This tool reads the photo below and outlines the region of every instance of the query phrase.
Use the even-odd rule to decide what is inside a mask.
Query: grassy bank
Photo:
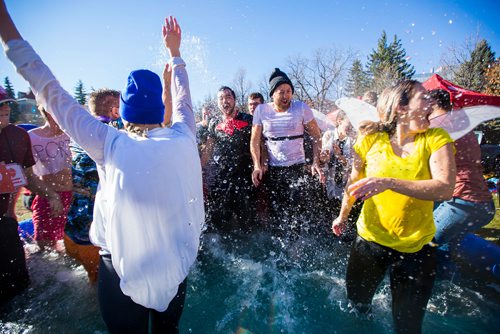
[[[475,233],[487,240],[495,242],[498,245],[500,245],[500,210],[498,194],[493,194],[496,210],[494,219],[487,225]]]

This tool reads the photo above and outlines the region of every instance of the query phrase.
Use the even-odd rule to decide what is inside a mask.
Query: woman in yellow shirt
[[[436,262],[433,248],[430,244],[435,232],[433,217],[433,201],[451,198],[455,180],[455,169],[452,140],[443,129],[429,129],[430,102],[424,87],[418,81],[406,80],[383,91],[377,106],[380,122],[363,122],[360,127],[360,136],[354,146],[354,158],[352,171],[342,203],[340,214],[333,222],[332,231],[340,236],[347,227],[349,214],[356,199],[364,200],[362,211],[357,223],[358,235],[351,251],[346,276],[347,294],[352,306],[359,312],[370,313],[373,295],[389,268],[392,299],[392,314],[396,333],[420,333],[426,306],[434,283]]]

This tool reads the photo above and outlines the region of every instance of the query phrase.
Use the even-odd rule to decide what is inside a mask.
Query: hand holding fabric
[[[60,215],[63,211],[63,204],[59,195],[55,192],[51,192],[49,196],[47,196],[47,199],[49,203],[49,205],[51,209],[51,215],[52,217],[56,217]]]

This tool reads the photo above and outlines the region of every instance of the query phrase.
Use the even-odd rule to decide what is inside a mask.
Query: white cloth
[[[322,151],[326,151],[327,150],[331,152],[329,153],[332,153],[334,141],[338,139],[337,129],[333,128],[328,130],[323,133],[322,138]]]
[[[300,101],[291,101],[290,108],[284,112],[278,112],[274,110],[272,103],[262,104],[258,105],[253,116],[253,125],[262,126],[262,133],[267,139],[266,144],[268,149],[269,163],[270,166],[289,166],[305,162],[304,141],[303,137],[289,140],[271,140],[275,138],[295,136],[304,134],[304,125],[308,123],[314,119],[313,113],[307,104]]]
[[[84,148],[97,164],[100,181],[95,203],[94,220],[90,232],[92,242],[111,254],[113,265],[121,280],[120,284],[122,291],[138,304],[160,311],[166,310],[196,258],[199,245],[199,239],[204,222],[204,213],[200,163],[195,136],[195,126],[185,65],[181,58],[174,58],[172,87],[173,103],[173,124],[171,128],[158,128],[149,132],[149,138],[142,138],[110,127],[95,119],[64,90],[47,67],[27,42],[20,40],[8,42],[6,53],[19,72],[29,83],[39,103],[52,113],[59,126]]]
[[[448,132],[453,140],[457,140],[464,136],[471,131],[478,125],[488,120],[500,117],[500,106],[481,105],[477,105],[456,110],[452,110],[444,114],[430,120],[430,127],[435,128],[437,127],[442,128]]]
[[[333,149],[334,144],[340,147],[340,142],[337,129],[333,130],[329,130],[323,134],[322,141],[323,145],[322,150],[329,150],[331,155],[331,159],[335,159],[335,163],[331,166],[328,167],[326,185],[326,189],[328,198],[342,200],[345,187],[350,176],[353,159],[353,147],[355,139],[346,136],[341,151],[341,155],[348,161],[341,170],[342,174],[341,182],[337,182],[335,179],[335,173],[340,171],[334,167],[341,163],[338,158]]]
[[[28,133],[30,137],[33,156],[34,156],[36,163],[33,167],[33,171],[35,175],[40,176],[57,173],[63,170],[71,167],[71,152],[69,148],[70,137],[63,133],[60,135],[53,137],[45,137],[38,135],[36,129],[31,129]]]

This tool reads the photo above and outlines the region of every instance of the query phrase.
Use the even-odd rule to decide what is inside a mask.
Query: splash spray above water
[[[191,85],[195,87],[197,83],[201,84],[205,87],[212,87],[214,92],[219,81],[216,75],[210,71],[210,55],[209,46],[207,41],[198,36],[183,32],[183,38],[181,46],[181,53],[184,60],[189,67],[189,72]],[[156,55],[153,60],[152,68],[159,73],[162,72],[166,62],[169,58],[168,51],[165,49],[162,38],[160,38],[156,47],[152,50]]]

